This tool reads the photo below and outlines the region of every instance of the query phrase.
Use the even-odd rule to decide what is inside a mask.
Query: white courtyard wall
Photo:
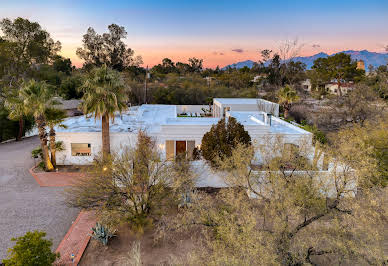
[[[210,109],[209,108],[209,105],[176,105],[176,108],[177,114],[186,113],[203,113],[203,112],[202,108],[206,110]]]

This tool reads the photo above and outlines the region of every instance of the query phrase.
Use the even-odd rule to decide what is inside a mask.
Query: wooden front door
[[[176,155],[183,153],[187,152],[186,151],[186,141],[176,141]]]

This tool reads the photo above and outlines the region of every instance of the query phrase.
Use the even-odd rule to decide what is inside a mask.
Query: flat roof
[[[271,126],[265,124],[264,115],[265,117],[266,113],[258,111],[250,112],[252,111],[229,111],[226,113],[235,118],[240,124],[247,126],[257,126],[266,127],[270,133],[289,134],[312,134],[305,130],[274,116],[271,117]]]
[[[257,111],[250,112],[252,111],[229,111],[226,113],[233,117],[240,123],[244,125],[260,125],[264,126],[265,124],[264,119],[264,115],[267,115],[263,112]],[[269,128],[269,125],[265,125],[268,126]]]
[[[160,105],[144,104],[146,105],[132,107],[120,114],[116,112],[114,120],[110,122],[110,132],[121,132],[136,133],[140,130],[145,130],[151,134],[160,133],[163,126],[208,126],[216,124],[220,118],[210,117],[177,117],[176,105]],[[254,126],[258,128],[265,128],[269,133],[292,134],[311,134],[300,128],[273,116],[271,126],[267,125],[265,121],[265,113],[258,111],[228,111],[229,115],[236,118],[238,122],[245,126]],[[101,132],[101,119],[95,120],[93,116],[88,116],[68,117],[63,123],[67,128],[56,127],[56,132]],[[255,101],[257,99],[249,99]]]

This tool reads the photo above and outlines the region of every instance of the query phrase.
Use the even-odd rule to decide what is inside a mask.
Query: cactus
[[[117,235],[115,235],[116,230],[113,231],[108,228],[97,222],[96,225],[96,227],[93,227],[92,230],[93,231],[91,236],[95,239],[99,241],[104,245],[106,246],[108,243],[109,239]]]

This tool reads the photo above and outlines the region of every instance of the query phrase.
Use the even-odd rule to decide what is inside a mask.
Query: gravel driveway
[[[6,257],[7,251],[13,244],[10,239],[24,234],[28,231],[39,230],[45,231],[48,238],[53,240],[53,249],[55,250],[80,211],[76,209],[69,208],[64,205],[64,199],[62,192],[64,188],[48,187],[40,187],[27,170],[33,166],[34,161],[31,157],[31,150],[40,144],[38,137],[31,137],[19,142],[13,142],[0,144],[0,250],[0,262]]]

